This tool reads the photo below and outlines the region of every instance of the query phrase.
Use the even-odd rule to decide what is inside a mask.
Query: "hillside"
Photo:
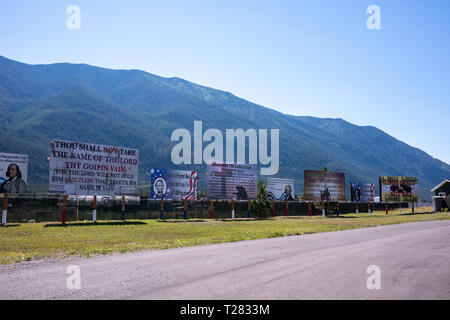
[[[149,185],[150,169],[154,167],[171,167],[170,152],[175,143],[170,141],[171,132],[177,128],[193,129],[193,120],[203,120],[203,129],[216,128],[223,130],[227,128],[280,128],[280,170],[277,176],[296,179],[296,194],[303,194],[303,169],[320,169],[326,166],[329,171],[345,171],[347,184],[353,181],[378,184],[378,175],[406,175],[419,177],[421,198],[429,200],[431,188],[450,176],[450,166],[418,149],[410,146],[373,127],[361,127],[339,119],[325,119],[287,115],[241,99],[227,92],[205,87],[177,78],[165,78],[137,70],[112,70],[81,64],[27,65],[0,56],[0,127],[2,134],[0,148],[1,152],[24,153],[29,154],[29,186],[35,189],[46,188],[48,181],[48,165],[49,139],[55,138],[136,148],[140,150],[140,183]],[[200,172],[200,189],[205,187],[204,175],[205,166],[195,166]]]

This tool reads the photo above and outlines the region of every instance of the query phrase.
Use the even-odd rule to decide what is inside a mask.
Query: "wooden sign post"
[[[275,203],[273,199],[272,202],[272,217],[275,217]]]
[[[66,223],[66,210],[67,200],[68,196],[67,195],[63,195],[62,213],[62,224],[65,225]]]
[[[309,201],[308,212],[309,210],[309,216],[312,216],[312,203],[313,202]]]
[[[8,195],[7,193],[3,193],[3,202],[2,219],[2,225],[6,225],[7,221],[7,215],[8,199]]]
[[[214,213],[213,204],[213,200],[210,200],[210,219],[214,219]]]
[[[93,200],[93,222],[96,223],[97,221],[97,209],[96,211],[97,205],[97,197],[98,196],[94,195]]]
[[[285,203],[286,209],[285,207],[286,212],[286,216],[289,216],[288,201],[286,201]]]
[[[232,200],[232,219],[235,219],[235,200]]]
[[[126,202],[125,200],[125,196],[122,196],[121,207],[121,215],[122,221],[125,221],[125,206]]]

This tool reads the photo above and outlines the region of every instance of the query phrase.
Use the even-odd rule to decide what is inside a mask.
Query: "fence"
[[[31,196],[8,196],[7,221],[12,222],[26,222],[32,220],[37,222],[48,221],[60,221],[63,207],[63,198],[56,196],[41,197]],[[126,197],[125,214],[125,219],[160,219],[161,200],[151,199],[147,197]],[[77,198],[69,196],[66,206],[66,221],[73,221],[92,220],[92,211],[93,197]],[[97,220],[120,220],[122,216],[121,212],[122,206],[120,197],[97,197]],[[292,201],[287,203],[288,211],[286,213],[286,201],[274,202],[273,211],[268,215],[281,216],[304,216],[309,215],[309,202]],[[205,219],[210,218],[210,200],[187,200],[187,217],[191,219]],[[184,201],[164,200],[163,205],[164,219],[184,219]],[[232,202],[213,200],[213,218],[218,219],[226,219],[231,218]],[[248,201],[235,201],[235,218],[248,218]],[[356,211],[356,203],[339,203],[339,213],[351,213]],[[322,202],[311,202],[311,215],[322,215]],[[327,214],[333,215],[337,214],[337,202],[327,202],[326,207]],[[400,207],[408,209],[408,203],[389,203],[389,211]],[[371,210],[385,210],[385,203],[371,203]],[[358,203],[359,213],[368,212],[368,203]]]

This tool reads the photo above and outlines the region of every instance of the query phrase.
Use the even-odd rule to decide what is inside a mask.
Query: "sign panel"
[[[387,201],[398,202],[403,201],[414,202],[418,202],[418,177],[387,176],[380,176],[379,179],[380,187],[381,201]]]
[[[330,172],[306,170],[304,172],[304,199],[309,201],[346,201],[345,186],[345,174],[337,172]]]
[[[354,202],[374,202],[375,198],[375,188],[374,184],[363,184],[359,185],[358,183],[353,183],[355,184],[350,184],[351,196],[351,201]]]
[[[84,195],[137,196],[137,189],[139,154],[139,150],[126,148],[79,142],[58,140],[54,139],[50,141],[50,166],[49,189],[49,194],[63,194]]]
[[[197,199],[197,187],[198,175],[196,171],[170,170],[156,168],[151,170],[151,183],[150,190],[152,199],[162,199],[160,198],[177,200],[190,199]]]
[[[294,201],[295,199],[294,184],[294,180],[290,179],[268,178],[267,180],[268,192],[268,196],[269,200],[273,200]]]
[[[225,200],[229,199],[242,200],[257,199],[257,165],[251,164],[213,164],[207,166],[208,197],[211,199],[218,199]]]
[[[15,194],[22,195],[26,193],[27,186],[28,164],[28,155],[20,154],[0,153],[0,192],[5,192],[11,194]]]

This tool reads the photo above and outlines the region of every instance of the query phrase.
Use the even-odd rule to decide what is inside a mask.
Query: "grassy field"
[[[358,217],[354,214],[346,214],[339,217],[278,217],[274,219],[260,220],[190,220],[186,221],[176,220],[168,221],[146,220],[131,220],[124,223],[117,221],[99,221],[95,226],[91,221],[67,223],[66,227],[57,222],[49,223],[30,223],[18,224],[12,223],[0,228],[0,264],[6,264],[45,258],[61,258],[73,256],[85,256],[150,249],[162,249],[246,240],[333,231],[418,221],[450,219],[449,213],[439,213],[407,214],[411,211],[406,209],[401,216],[398,211],[391,212],[387,217],[384,212],[374,212],[370,217],[365,213],[360,213]],[[423,211],[423,208],[416,208],[416,212]]]

